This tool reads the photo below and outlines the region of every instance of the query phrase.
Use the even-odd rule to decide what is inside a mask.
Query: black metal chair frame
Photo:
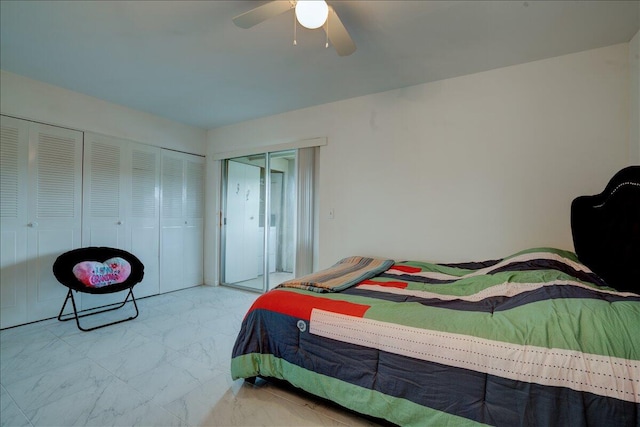
[[[139,316],[139,311],[132,288],[144,278],[144,266],[139,259],[132,254],[120,249],[105,247],[88,247],[73,250],[60,255],[53,264],[53,272],[58,281],[69,289],[57,319],[62,322],[75,319],[77,327],[81,330],[86,332],[135,319]],[[97,288],[87,287],[76,278],[72,271],[74,265],[83,261],[95,261],[102,262],[113,257],[121,257],[131,264],[131,272],[129,276],[124,282]],[[79,314],[73,293],[74,291],[95,294],[102,294],[118,292],[129,289],[123,302],[111,308],[112,304],[107,305],[108,308],[100,307],[89,310],[84,314]],[[83,327],[80,323],[80,318],[91,316],[120,309],[131,299],[135,309],[135,315],[122,319],[88,328]],[[73,314],[63,315],[65,309],[70,299],[73,309]]]
[[[139,314],[139,312],[133,292],[133,287],[131,287],[124,301],[115,307],[109,308],[80,315],[78,313],[72,289],[69,289],[66,297],[57,319],[60,321],[67,321],[75,319],[78,328],[81,330],[86,332],[112,325],[125,322],[137,318]],[[120,309],[126,304],[129,299],[131,297],[135,310],[135,315],[124,319],[119,320],[89,328],[85,328],[81,326],[79,319],[85,317]],[[67,303],[71,299],[74,315],[69,314],[66,318],[63,318],[63,313]]]

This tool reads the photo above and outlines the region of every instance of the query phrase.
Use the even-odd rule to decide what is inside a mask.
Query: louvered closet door
[[[184,265],[183,261],[184,245],[184,234],[183,230],[184,220],[183,210],[184,202],[184,162],[182,156],[177,153],[168,153],[163,150],[162,157],[161,184],[161,210],[160,275],[160,291],[164,293],[183,288]]]
[[[85,138],[83,190],[83,246],[105,246],[125,249],[129,247],[125,230],[125,219],[126,215],[125,206],[128,189],[126,183],[128,158],[125,153],[126,147],[122,141],[113,138],[87,133]]]
[[[27,218],[27,294],[28,322],[57,315],[66,294],[67,288],[58,283],[52,272],[52,266],[57,256],[67,251],[80,247],[81,241],[82,152],[83,136],[81,132],[50,126],[32,123],[29,128],[29,172]]]
[[[83,195],[82,243],[84,247],[93,246],[102,246],[118,248],[128,250],[130,244],[128,240],[126,214],[126,202],[128,198],[127,177],[127,168],[130,162],[125,141],[101,135],[86,133],[84,148]],[[80,307],[84,310],[122,301],[125,295],[124,291],[119,293],[102,295],[80,294]]]
[[[159,193],[160,149],[133,142],[96,134],[85,135],[83,234],[83,246],[105,246],[114,247],[129,251],[138,257],[145,266],[144,280],[135,287],[135,295],[139,297],[159,294]],[[101,295],[81,294],[83,310],[124,300],[127,290],[116,294]]]
[[[159,285],[159,247],[160,235],[159,218],[160,164],[160,149],[139,144],[132,144],[131,163],[129,174],[131,178],[130,207],[127,221],[129,228],[130,251],[140,259],[145,267],[145,275],[143,280],[135,289],[135,296],[140,297],[158,294],[160,290]]]
[[[203,255],[204,249],[204,169],[205,165],[204,158],[195,156],[189,156],[185,161],[185,198],[184,251],[185,265],[189,267],[184,270],[184,282],[185,286],[196,286],[203,283],[204,261]]]
[[[161,198],[160,287],[161,293],[203,284],[204,200],[204,158],[197,156],[163,150],[162,155],[161,188]]]
[[[27,322],[26,252],[27,218],[27,199],[28,147],[29,143],[28,132],[28,123],[24,121],[2,116],[0,120],[0,300],[0,328],[10,327]]]

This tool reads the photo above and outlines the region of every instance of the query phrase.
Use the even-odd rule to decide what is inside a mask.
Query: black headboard
[[[571,206],[571,225],[575,251],[579,259],[610,286],[619,290],[640,293],[640,166],[630,166],[619,171],[610,181],[602,193],[591,196],[582,196],[575,199]]]

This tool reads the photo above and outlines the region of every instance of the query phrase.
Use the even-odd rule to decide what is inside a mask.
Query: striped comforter
[[[336,293],[320,294],[302,289],[276,289],[260,297],[247,313],[233,351],[232,375],[235,379],[259,376],[283,379],[300,388],[361,413],[385,419],[399,425],[546,425],[579,425],[640,426],[640,295],[615,291],[607,286],[571,253],[553,249],[531,249],[500,260],[460,264],[433,264],[421,262],[399,262],[376,276]]]

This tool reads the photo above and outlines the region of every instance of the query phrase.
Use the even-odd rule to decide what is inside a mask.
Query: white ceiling
[[[640,27],[640,1],[363,1],[330,1],[358,47],[355,54],[340,58],[332,48],[326,49],[324,31],[298,28],[298,45],[293,47],[293,12],[286,13],[247,30],[236,27],[231,18],[266,2],[250,1],[0,1],[0,69],[191,125],[207,129],[324,103],[630,41]]]

